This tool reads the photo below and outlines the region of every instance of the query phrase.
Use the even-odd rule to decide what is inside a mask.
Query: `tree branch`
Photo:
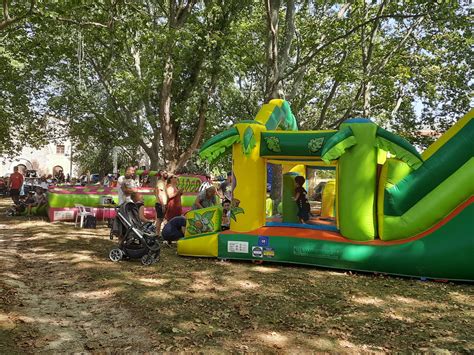
[[[109,24],[105,24],[97,22],[89,21],[79,21],[72,19],[62,17],[58,17],[55,19],[61,22],[70,23],[78,25],[82,27],[87,26],[99,27],[103,28],[107,28],[110,26],[110,22]]]
[[[295,32],[295,25],[294,21],[295,13],[295,4],[294,0],[287,0],[287,6],[285,18],[285,27],[284,40],[279,54],[280,60],[279,66],[280,66],[279,70],[283,73],[286,69],[286,67],[289,60],[289,56],[290,50],[294,36]]]
[[[176,10],[176,14],[174,20],[174,27],[178,28],[182,26],[191,12],[197,1],[198,0],[188,0],[187,4],[183,6],[183,4],[180,0],[180,4],[178,5],[178,9]],[[175,0],[170,0],[173,1]]]
[[[363,81],[359,86],[358,90],[350,106],[346,110],[344,114],[341,118],[337,120],[328,127],[332,128],[336,128],[343,122],[347,119],[348,119],[352,111],[360,98],[361,95],[363,90]]]
[[[309,64],[314,58],[317,55],[322,51],[339,40],[347,38],[360,29],[370,23],[384,18],[396,18],[400,19],[413,18],[418,18],[423,17],[427,14],[425,13],[421,14],[406,14],[408,15],[400,14],[389,14],[385,15],[375,16],[357,25],[350,30],[346,31],[345,33],[335,37],[322,44],[318,45],[310,55],[300,62],[300,66]],[[299,69],[296,65],[290,70],[278,79],[280,80],[286,79]]]
[[[202,52],[195,57],[190,70],[188,78],[183,82],[183,89],[177,95],[175,101],[178,104],[186,101],[196,86],[198,82],[199,75],[203,66],[204,60]],[[199,43],[197,49],[196,47],[195,52],[199,52]]]
[[[33,14],[35,6],[36,6],[37,0],[30,0],[30,7],[28,11],[24,14],[23,15],[12,18],[10,17],[9,12],[8,0],[3,0],[3,18],[5,19],[0,22],[0,31],[8,27],[13,24],[18,22]]]
[[[392,51],[386,56],[384,58],[379,64],[374,66],[374,71],[378,72],[386,66],[393,55],[397,53],[400,49],[406,42],[418,25],[422,24],[421,23],[425,18],[425,16],[421,16],[412,24],[402,39]]]
[[[3,12],[5,21],[7,21],[11,19],[9,15],[8,6],[8,0],[3,0]]]

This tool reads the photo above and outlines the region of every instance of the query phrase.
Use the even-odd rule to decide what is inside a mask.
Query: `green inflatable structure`
[[[238,176],[233,194],[240,212],[244,214],[249,210],[261,224],[257,225],[249,219],[236,214],[229,231],[219,233],[217,250],[210,250],[208,254],[224,259],[237,259],[292,263],[425,278],[474,281],[474,122],[474,110],[470,111],[421,154],[405,139],[386,130],[366,118],[356,118],[345,121],[338,131],[297,131],[293,124],[290,130],[276,124],[268,128],[268,122],[277,117],[282,122],[293,122],[294,118],[288,104],[282,100],[274,100],[262,108],[255,121],[240,122],[235,133],[232,127],[224,140],[217,136],[202,145],[201,157],[211,160],[226,151],[225,145],[233,145],[234,176]],[[281,219],[265,220],[265,197],[260,186],[247,184],[244,192],[239,185],[251,167],[265,171],[266,163],[307,168],[321,167],[328,163],[335,168],[336,200],[335,207],[336,219],[330,222],[316,219],[308,225],[296,223],[294,206],[290,205],[293,174],[284,174]],[[253,145],[244,139],[246,132],[260,132],[252,136]],[[280,117],[286,113],[292,116],[287,119]]]

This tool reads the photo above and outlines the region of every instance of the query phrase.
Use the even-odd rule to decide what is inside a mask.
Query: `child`
[[[36,192],[32,201],[30,201],[30,200],[26,202],[27,208],[27,215],[31,215],[32,206],[33,207],[38,207],[45,206],[47,203],[46,195],[43,193],[43,189],[41,187],[37,187]]]
[[[296,202],[298,209],[298,213],[297,215],[301,223],[303,224],[309,220],[309,216],[310,206],[306,196],[307,193],[303,186],[305,182],[305,178],[302,176],[296,176],[295,179],[296,186],[294,199]]]
[[[270,192],[271,191],[267,190],[266,197],[266,205],[265,203],[266,209],[266,217],[271,217],[273,214],[273,201],[271,198]]]
[[[138,213],[138,217],[141,223],[153,223],[154,221],[155,220],[150,220],[146,218],[145,213],[145,208],[142,194],[139,192],[135,191],[131,193],[131,199],[135,204],[137,207]]]
[[[230,214],[231,202],[227,199],[226,199],[222,202],[223,212],[222,216],[221,229],[222,231],[229,230],[230,228]]]

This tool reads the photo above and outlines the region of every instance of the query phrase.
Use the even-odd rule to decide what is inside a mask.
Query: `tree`
[[[400,133],[406,136],[405,130],[415,131],[420,122],[415,125],[407,123],[417,120],[412,103],[418,100],[424,103],[423,121],[427,123],[434,119],[427,112],[435,112],[440,120],[449,121],[448,117],[458,117],[469,108],[469,93],[472,89],[466,79],[472,76],[472,70],[466,64],[466,54],[472,40],[468,17],[468,10],[455,2],[441,4],[425,1],[398,2],[385,0],[370,3],[359,1],[345,3],[337,2],[298,2],[296,6],[294,26],[297,40],[292,42],[288,67],[279,73],[277,80],[284,81],[285,97],[293,103],[294,112],[302,118],[302,126],[308,128],[335,127],[348,118],[356,115],[375,116],[382,122],[399,123]],[[432,67],[443,73],[438,92],[454,87],[459,90],[450,90],[449,96],[437,95],[435,100],[422,100],[425,95],[432,97],[435,91],[422,84],[426,79],[432,62],[437,64]],[[442,101],[456,104],[444,104],[444,113],[436,108]],[[439,65],[445,65],[449,70],[441,71]],[[280,13],[280,21],[284,15]]]
[[[88,136],[107,136],[111,146],[140,146],[150,158],[153,169],[162,164],[176,170],[185,165],[202,140],[240,119],[252,119],[263,102],[276,97],[288,99],[303,129],[335,128],[348,117],[368,115],[413,141],[415,132],[424,126],[442,130],[470,106],[472,67],[467,63],[472,37],[467,8],[456,2],[408,1],[380,0],[376,1],[294,0],[236,1],[161,0],[157,1],[102,0],[91,2],[30,2],[28,6],[10,3],[8,17],[20,19],[2,30],[2,40],[0,78],[2,82],[0,115],[3,119],[0,128],[3,132],[2,151],[12,153],[13,126],[24,128],[24,121],[40,128],[41,135],[31,141],[42,142],[52,134],[45,129],[48,115],[63,121],[77,139],[87,141]],[[16,136],[23,137],[36,133],[27,130]]]
[[[27,144],[34,147],[38,147],[46,143],[48,135],[53,130],[48,125],[48,121],[44,114],[44,107],[39,102],[34,108],[32,104],[41,86],[31,77],[32,66],[28,58],[19,51],[21,41],[28,41],[24,21],[34,14],[36,1],[32,0],[27,4],[2,0],[2,19],[0,23],[0,34],[2,38],[0,45],[0,80],[2,84],[0,88],[0,158],[12,158]]]
[[[35,7],[38,2],[35,0],[30,0],[28,4],[23,3],[19,4],[15,4],[14,10],[14,14],[11,13],[10,2],[9,0],[2,0],[2,7],[3,17],[0,23],[0,32],[6,28],[24,20],[28,17],[34,14]]]
[[[233,1],[218,2],[210,1],[198,4],[194,0],[177,2],[173,1],[152,3],[97,5],[93,11],[75,11],[79,28],[70,28],[70,22],[63,25],[67,33],[58,41],[59,50],[69,47],[72,55],[71,35],[76,32],[79,44],[78,63],[80,75],[69,75],[62,70],[57,70],[56,77],[65,90],[50,103],[56,114],[70,116],[72,126],[82,125],[89,120],[95,121],[94,129],[108,130],[115,145],[137,144],[146,152],[154,169],[163,164],[173,171],[179,169],[184,165],[199,145],[207,122],[209,107],[224,75],[222,58],[226,53],[226,43],[231,35],[230,28],[235,15],[245,7],[245,2]],[[106,23],[105,26],[80,26],[82,20],[88,23]],[[69,56],[68,60],[71,64],[75,58]],[[110,21],[102,20],[107,15]],[[58,17],[65,16],[59,12]],[[92,13],[94,18],[87,17]]]

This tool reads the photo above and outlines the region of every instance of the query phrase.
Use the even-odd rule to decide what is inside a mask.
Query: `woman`
[[[217,191],[216,187],[212,186],[204,190],[199,193],[192,208],[193,210],[198,209],[204,208],[216,205],[216,199]]]
[[[182,214],[182,210],[181,199],[182,191],[177,188],[178,178],[174,175],[170,175],[167,180],[166,192],[168,197],[168,201],[165,216],[165,220],[170,221],[174,217],[178,216]]]

